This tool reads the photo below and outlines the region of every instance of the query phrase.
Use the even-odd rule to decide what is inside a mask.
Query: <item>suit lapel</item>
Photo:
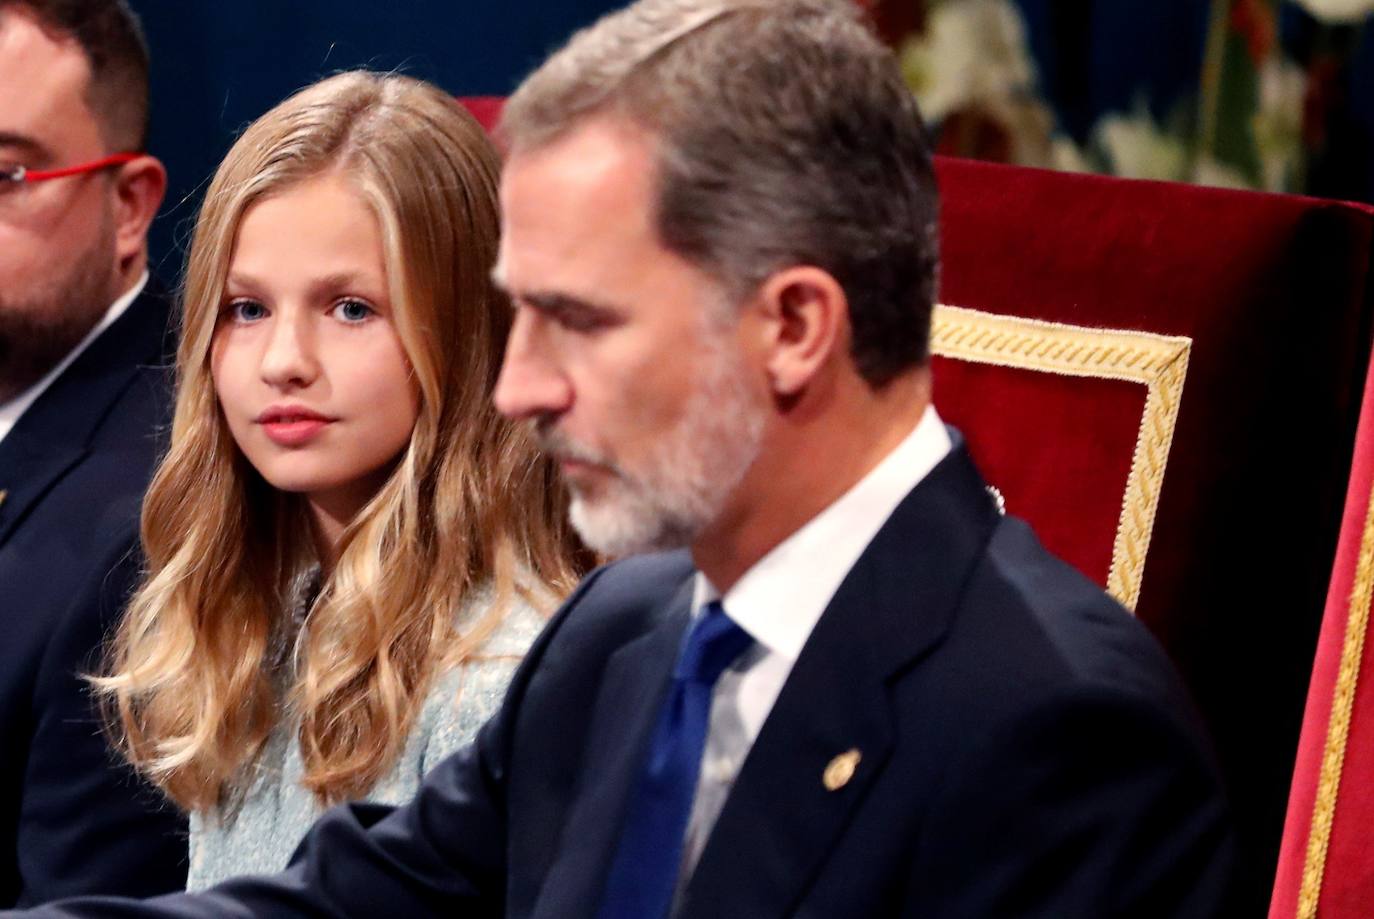
[[[40,444],[16,429],[0,443],[0,490],[6,494],[0,505],[0,547],[4,546],[17,526],[35,502],[87,454],[85,448],[69,444]]]
[[[120,318],[93,341],[81,355],[34,402],[0,444],[0,491],[7,493],[0,507],[0,547],[5,543],[35,502],[87,455],[89,441],[114,404],[133,382],[142,367],[163,361],[168,344],[168,312],[163,300],[146,292],[138,297]],[[149,436],[149,432],[139,431],[130,436]]]
[[[557,854],[532,915],[560,919],[573,919],[594,914],[619,835],[626,804],[642,765],[652,731],[690,615],[692,581],[689,577],[663,606],[652,629],[619,649],[608,658],[587,738],[579,788],[559,839]]]
[[[845,579],[808,640],[740,772],[690,882],[681,914],[683,918],[738,915],[762,918],[791,914],[891,754],[894,727],[887,683],[898,672],[918,664],[945,635],[965,581],[991,533],[997,514],[960,441],[953,450],[900,504]]]

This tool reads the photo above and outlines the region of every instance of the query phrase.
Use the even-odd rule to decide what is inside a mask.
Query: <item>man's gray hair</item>
[[[642,0],[583,29],[523,83],[505,106],[499,135],[513,155],[551,144],[594,117],[624,118],[647,132],[657,145],[657,227],[664,245],[717,278],[737,302],[777,271],[796,264],[816,265],[834,276],[849,297],[855,365],[874,388],[926,360],[938,262],[937,197],[928,143],[914,99],[904,84],[892,55],[867,28],[852,0]]]

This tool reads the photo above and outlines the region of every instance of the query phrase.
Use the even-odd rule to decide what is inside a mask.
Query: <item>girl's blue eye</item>
[[[349,299],[342,301],[335,306],[333,311],[336,318],[348,323],[360,323],[371,317],[375,311],[363,301]]]
[[[263,318],[267,315],[267,309],[260,303],[254,300],[242,299],[233,301],[229,306],[229,312],[232,319],[238,322],[254,322]]]

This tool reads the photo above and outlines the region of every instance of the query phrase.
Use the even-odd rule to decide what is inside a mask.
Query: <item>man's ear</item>
[[[164,197],[167,185],[166,170],[156,157],[144,155],[121,166],[114,180],[115,186],[114,215],[115,219],[117,260],[121,264],[142,252],[145,246],[148,229]]]
[[[817,372],[836,350],[848,348],[849,322],[847,297],[838,282],[827,271],[811,266],[793,266],[770,276],[759,289],[760,306],[769,320],[770,337],[767,370],[775,395],[788,397],[797,395],[815,376]]]

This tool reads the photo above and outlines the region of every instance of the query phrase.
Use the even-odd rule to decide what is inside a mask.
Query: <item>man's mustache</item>
[[[532,425],[532,430],[539,449],[551,458],[557,460],[568,460],[603,467],[619,474],[619,469],[610,458],[589,447],[577,443],[561,431],[550,424],[537,419]]]

